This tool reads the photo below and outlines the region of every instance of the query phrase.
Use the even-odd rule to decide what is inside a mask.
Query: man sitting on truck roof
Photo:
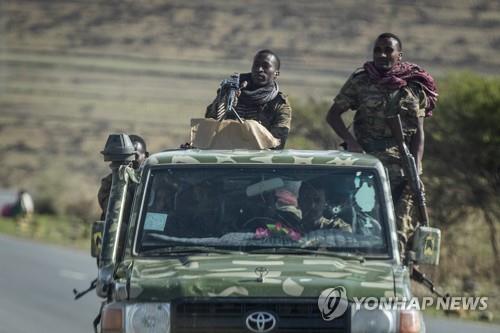
[[[240,88],[236,94],[238,97],[236,101],[235,110],[242,119],[256,120],[262,125],[276,138],[280,140],[280,142],[276,149],[283,149],[287,139],[291,124],[291,115],[292,111],[286,95],[279,91],[277,80],[280,73],[280,61],[277,55],[273,52],[267,49],[258,51],[255,55],[250,73],[245,73],[240,75]],[[206,108],[205,118],[211,118],[219,120],[224,118],[229,119],[236,117],[232,112],[226,113],[225,106],[225,97],[219,89],[216,99]]]

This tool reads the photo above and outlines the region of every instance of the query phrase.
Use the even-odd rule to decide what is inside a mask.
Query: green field
[[[371,44],[377,33],[392,31],[402,36],[405,58],[423,65],[438,77],[454,70],[468,69],[491,74],[500,74],[500,36],[500,3],[492,1],[447,0],[436,3],[432,1],[350,1],[346,0],[298,1],[277,0],[270,3],[263,0],[239,1],[97,1],[57,0],[25,1],[0,1],[0,151],[4,157],[0,175],[0,188],[27,188],[50,210],[60,213],[85,213],[85,219],[97,214],[95,195],[99,180],[108,170],[99,153],[109,134],[115,132],[138,133],[145,137],[152,152],[175,147],[189,139],[189,119],[203,115],[205,107],[212,99],[220,81],[232,73],[248,71],[253,53],[262,48],[272,48],[282,59],[280,86],[296,103],[306,103],[309,98],[327,102],[324,110],[350,73],[370,57]],[[303,148],[303,141],[290,137],[289,148]],[[324,122],[322,113],[316,122]]]
[[[31,223],[21,226],[19,221],[9,218],[0,218],[0,233],[17,237],[31,239],[42,242],[47,243],[62,245],[79,249],[86,251],[90,251],[90,225],[85,225],[81,223],[73,218],[42,215],[35,215]]]
[[[0,7],[0,151],[5,158],[0,174],[0,187],[27,187],[39,197],[48,196],[47,191],[64,191],[68,200],[92,201],[99,178],[108,171],[99,154],[110,132],[140,133],[146,137],[152,151],[175,147],[189,138],[189,118],[201,116],[214,95],[220,80],[232,73],[248,71],[253,53],[260,48],[272,48],[282,57],[280,86],[295,100],[304,101],[310,97],[325,101],[331,100],[350,73],[370,56],[371,44],[377,33],[392,30],[403,38],[406,59],[420,63],[437,76],[450,70],[466,68],[487,73],[500,73],[499,49],[500,3],[490,1],[418,1],[294,1],[278,0],[271,3],[262,0],[242,1],[102,1],[53,0],[49,1],[1,1]],[[78,183],[78,191],[72,190]]]

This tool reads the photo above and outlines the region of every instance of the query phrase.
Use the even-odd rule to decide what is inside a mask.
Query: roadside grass
[[[75,248],[82,250],[89,251],[90,245],[90,224],[86,224],[75,218],[67,217],[60,217],[48,215],[35,215],[30,223],[22,223],[19,219],[0,217],[0,233],[16,237],[30,239],[42,242]]]
[[[472,212],[470,216],[465,216],[461,222],[442,229],[441,251],[439,267],[422,266],[421,268],[433,281],[437,289],[452,296],[469,296],[488,297],[487,303],[488,307],[486,311],[474,311],[470,310],[448,311],[437,310],[433,307],[427,308],[425,313],[431,315],[453,317],[470,320],[490,321],[487,317],[492,316],[492,321],[500,324],[500,277],[496,276],[491,268],[494,266],[491,244],[488,240],[489,230],[485,222]],[[417,297],[426,296],[433,296],[428,289],[412,281],[412,291]]]

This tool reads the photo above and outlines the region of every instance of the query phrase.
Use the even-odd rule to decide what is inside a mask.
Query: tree
[[[428,189],[432,196],[433,205],[439,201],[445,201],[439,208],[440,222],[445,225],[455,222],[454,215],[466,213],[472,207],[480,210],[490,230],[490,241],[497,269],[500,267],[500,258],[497,234],[498,221],[500,221],[500,205],[499,201],[500,181],[500,77],[485,78],[473,73],[458,73],[441,80],[439,86],[442,93],[433,117],[426,124],[426,164],[429,168],[426,172],[430,181]]]
[[[326,115],[332,103],[320,102],[310,99],[306,102],[292,101],[293,109],[293,117],[292,126],[287,145],[288,148],[306,149],[338,149],[342,141],[333,131],[330,126],[325,122]]]

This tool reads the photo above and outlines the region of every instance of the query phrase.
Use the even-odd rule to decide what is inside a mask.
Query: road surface
[[[87,333],[92,332],[92,322],[101,303],[93,291],[77,301],[73,300],[72,289],[76,288],[80,290],[85,289],[96,274],[96,267],[94,259],[87,253],[54,246],[41,244],[0,235],[0,333],[40,333],[44,332],[59,333]],[[426,318],[428,333],[500,333],[500,325],[493,325],[440,318]]]
[[[0,235],[0,333],[41,333],[45,332],[58,333],[68,332],[77,333],[92,332],[92,322],[98,311],[100,302],[94,291],[77,301],[73,300],[72,288],[86,289],[91,281],[96,275],[96,264],[89,254],[79,251],[36,243],[25,240],[20,240]]]

